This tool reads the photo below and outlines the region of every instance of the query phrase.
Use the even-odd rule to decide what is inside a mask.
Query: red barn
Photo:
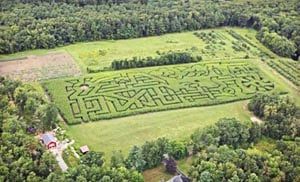
[[[48,149],[53,148],[54,148],[58,145],[57,144],[55,137],[51,134],[49,133],[45,133],[47,134],[43,134],[41,137],[41,140],[43,144],[45,144]]]

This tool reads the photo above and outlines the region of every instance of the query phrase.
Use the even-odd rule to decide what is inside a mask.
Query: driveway
[[[62,170],[62,171],[66,171],[68,168],[67,164],[65,162],[62,157],[62,153],[64,149],[65,149],[70,145],[74,143],[74,141],[72,141],[69,143],[65,142],[67,141],[61,141],[63,142],[58,142],[58,144],[56,148],[50,149],[51,152],[55,155],[56,159],[57,160],[59,165]]]

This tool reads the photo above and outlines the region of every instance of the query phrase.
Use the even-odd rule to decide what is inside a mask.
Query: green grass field
[[[104,69],[106,67],[110,67],[112,61],[116,59],[122,59],[136,57],[158,56],[157,52],[180,51],[187,51],[197,55],[201,55],[204,60],[210,60],[234,58],[243,58],[247,55],[251,57],[257,57],[261,51],[257,48],[247,44],[247,48],[242,47],[242,41],[235,38],[229,33],[229,30],[242,35],[245,39],[249,39],[249,42],[257,40],[255,38],[255,30],[236,28],[223,28],[221,29],[213,29],[197,31],[197,33],[201,33],[205,35],[201,37],[194,36],[195,32],[177,33],[153,37],[113,41],[106,41],[83,43],[72,45],[65,47],[64,50],[70,54],[83,69],[85,72],[87,67],[92,70]],[[240,50],[233,49],[234,45],[236,47],[240,47]],[[257,44],[256,41],[253,45]]]
[[[195,129],[199,128],[203,128],[217,122],[218,119],[225,117],[235,117],[243,121],[250,121],[250,114],[246,108],[247,101],[241,101],[232,103],[213,106],[203,107],[166,111],[139,115],[108,120],[104,120],[100,122],[95,122],[78,125],[67,126],[66,128],[68,135],[76,141],[76,145],[80,146],[83,145],[88,145],[91,150],[100,151],[104,151],[106,160],[109,162],[113,150],[122,150],[123,154],[126,156],[131,148],[135,145],[141,145],[148,140],[154,140],[160,137],[166,137],[170,139],[175,139],[184,140],[188,138]]]
[[[75,124],[83,122],[96,121],[118,117],[156,111],[208,105],[213,105],[250,98],[257,93],[278,93],[286,91],[279,83],[273,82],[271,78],[264,74],[251,61],[237,60],[232,61],[203,62],[192,64],[188,64],[177,66],[166,66],[111,72],[100,73],[87,76],[81,78],[57,80],[44,83],[50,93],[54,102],[57,104],[69,124]]]

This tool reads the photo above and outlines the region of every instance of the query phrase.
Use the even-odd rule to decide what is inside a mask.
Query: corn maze
[[[226,62],[207,62],[178,66],[169,66],[128,71],[95,74],[91,76],[75,79],[71,79],[52,81],[46,83],[46,87],[52,96],[53,100],[58,104],[64,116],[70,124],[92,121],[149,112],[188,107],[210,105],[224,103],[249,98],[259,92],[271,92],[275,91],[275,84],[267,78],[254,66],[244,61]]]

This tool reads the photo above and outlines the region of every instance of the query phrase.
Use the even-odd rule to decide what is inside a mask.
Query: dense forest
[[[188,0],[184,1],[180,0],[165,1],[159,0],[44,0],[2,0],[0,4],[0,53],[12,53],[29,49],[46,48],[52,48],[77,42],[108,39],[123,39],[157,35],[173,32],[178,32],[225,26],[231,26],[248,27],[253,28],[259,31],[258,39],[273,51],[281,56],[292,57],[297,60],[300,53],[300,20],[299,16],[300,6],[300,2],[296,0],[291,0],[287,1],[283,0],[249,1],[241,1],[237,2],[231,1],[199,0]],[[275,41],[268,41],[271,39]]]

